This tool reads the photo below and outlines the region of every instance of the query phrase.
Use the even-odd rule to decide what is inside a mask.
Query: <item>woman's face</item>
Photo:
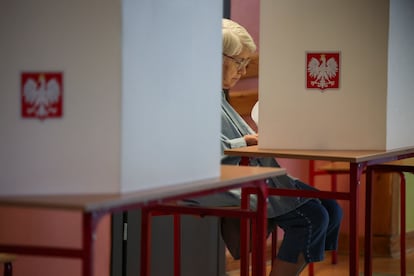
[[[246,74],[246,67],[249,61],[252,54],[247,48],[243,48],[240,54],[235,56],[227,56],[223,54],[223,76],[222,83],[223,89],[229,89],[235,86],[236,84],[243,75]]]

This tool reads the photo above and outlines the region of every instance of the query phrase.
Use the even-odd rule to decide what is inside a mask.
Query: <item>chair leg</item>
[[[308,266],[308,275],[310,276],[314,276],[314,263],[309,263]]]
[[[152,213],[150,208],[142,208],[141,237],[141,275],[149,275],[150,271],[151,239],[151,220],[152,216],[160,215],[158,212]],[[174,256],[173,264],[174,268],[174,276],[181,276],[181,221],[180,214],[174,212],[173,217],[173,238],[174,246],[173,244]],[[162,213],[161,215],[167,215],[167,213]]]
[[[4,276],[12,276],[12,263],[10,262],[6,262],[4,265]]]
[[[331,263],[333,264],[337,264],[338,262],[337,250],[335,250],[331,252],[331,259],[332,257]]]
[[[3,276],[12,276],[13,269],[12,264],[16,257],[15,255],[7,253],[0,253],[0,265],[4,265]]]
[[[272,233],[272,239],[271,258],[272,258],[271,261],[272,267],[273,267],[277,254],[277,249],[278,231],[278,227],[275,227],[275,228]]]
[[[245,218],[241,218],[240,225],[241,229],[240,230],[240,235],[241,239],[240,244],[241,248],[240,249],[240,276],[248,276],[249,274],[249,269],[250,263],[249,259],[250,245],[250,220],[249,220]],[[250,201],[249,202],[250,196],[244,189],[242,191],[241,208],[245,210],[249,209]]]

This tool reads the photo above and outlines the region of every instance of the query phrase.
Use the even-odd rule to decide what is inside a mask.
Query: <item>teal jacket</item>
[[[239,165],[241,158],[236,156],[228,156],[224,155],[224,150],[232,148],[245,147],[244,135],[256,133],[249,126],[227,101],[223,92],[221,107],[221,122],[222,126],[220,139],[221,143],[222,155],[221,160],[222,164]],[[202,197],[194,198],[185,200],[186,204],[191,204],[214,207],[240,206],[241,200],[241,189],[234,189],[227,192],[214,194]],[[235,218],[226,218],[221,218],[221,233],[224,241],[231,254],[235,259],[239,259],[240,255],[240,232],[239,219]],[[268,212],[268,218],[273,218],[288,213],[311,199],[296,197],[269,196],[267,208]],[[314,189],[314,188],[288,175],[276,177],[265,180],[269,186],[277,188],[290,189]],[[253,158],[249,161],[251,166],[261,166],[280,167],[274,158]],[[253,195],[250,200],[250,205],[252,209],[256,208],[258,202]],[[268,234],[276,227],[273,223],[268,223]]]
[[[243,137],[246,135],[255,133],[239,114],[233,108],[226,99],[224,93],[223,94],[221,105],[221,122],[222,126],[221,133],[222,164],[226,164],[239,165],[241,158],[236,156],[228,156],[224,155],[224,150],[234,148],[244,147],[247,146]],[[296,197],[289,197],[271,196],[269,198],[268,211],[268,217],[278,216],[284,214],[293,210],[308,200],[308,199]],[[272,187],[287,189],[313,189],[299,180],[287,175],[267,179],[267,184]],[[252,158],[249,165],[254,166],[280,167],[274,158]],[[240,199],[240,189],[228,191],[237,198]],[[252,197],[251,206],[256,206],[255,199]]]
[[[223,92],[221,106],[221,137],[220,135],[222,155],[220,163],[224,164],[239,165],[241,158],[236,156],[230,156],[224,155],[224,150],[233,148],[246,147],[244,135],[255,133],[239,114],[233,108],[226,99]],[[233,189],[227,192],[215,194],[197,198],[187,199],[187,203],[206,206],[240,206],[241,200],[241,189]],[[285,214],[295,209],[310,199],[306,199],[308,198],[272,196],[268,200],[268,217],[270,218]],[[287,189],[312,189],[314,188],[288,175],[266,179],[267,184],[272,187]],[[274,158],[251,158],[250,163],[251,166],[280,167]],[[256,208],[256,198],[252,195],[250,205],[252,208]]]

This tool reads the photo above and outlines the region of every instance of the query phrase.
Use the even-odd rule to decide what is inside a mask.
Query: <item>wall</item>
[[[244,1],[242,0],[231,0],[231,19],[239,23],[247,29],[256,43],[259,52],[260,51],[259,34],[259,11],[260,7],[259,4],[259,0]],[[250,89],[254,89],[258,87],[258,79],[246,79],[240,81],[232,90]]]
[[[409,199],[414,198],[414,175],[410,173],[406,173],[408,174],[405,174],[406,178],[406,199],[407,197],[406,204],[406,226],[407,232],[409,232],[414,231],[414,201]]]

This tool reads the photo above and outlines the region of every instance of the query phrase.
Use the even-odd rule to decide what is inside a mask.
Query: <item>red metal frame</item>
[[[242,188],[242,199],[241,208],[211,207],[188,206],[167,204],[161,204],[150,206],[142,207],[141,236],[141,275],[150,275],[151,237],[151,217],[154,215],[174,215],[174,275],[179,276],[181,259],[180,256],[180,226],[179,215],[191,215],[206,216],[229,217],[237,217],[241,219],[241,261],[240,276],[249,276],[250,229],[251,224],[255,239],[252,239],[253,246],[251,247],[252,257],[252,275],[262,276],[266,275],[266,260],[265,256],[267,229],[267,208],[266,204],[267,192],[267,186],[265,181],[252,181],[250,187]],[[255,194],[258,198],[257,210],[249,210],[249,196]],[[261,220],[265,223],[256,223]]]
[[[359,247],[358,238],[358,206],[360,179],[363,170],[367,167],[367,183],[372,181],[371,175],[372,169],[370,166],[384,162],[389,161],[413,157],[414,153],[393,155],[365,162],[354,163],[350,163],[350,193],[340,192],[312,191],[296,190],[268,189],[263,180],[252,182],[258,187],[257,192],[258,204],[255,216],[251,217],[248,210],[240,210],[238,216],[244,219],[255,219],[257,223],[253,223],[252,231],[256,231],[257,241],[252,251],[252,259],[254,275],[265,275],[265,255],[267,219],[266,201],[267,195],[295,196],[325,198],[350,200],[350,237],[349,241],[350,249],[350,271],[350,275],[354,276],[358,276],[359,264],[358,251]],[[93,250],[95,230],[98,222],[103,215],[118,211],[122,211],[143,208],[143,205],[150,206],[159,202],[140,202],[102,210],[88,212],[84,211],[83,216],[83,240],[81,249],[48,247],[49,246],[22,246],[10,244],[0,244],[0,251],[5,252],[29,255],[52,256],[59,257],[78,258],[82,260],[82,276],[93,276]],[[372,207],[371,190],[371,183],[367,188],[366,202],[367,207],[366,241],[365,245],[367,254],[365,254],[365,275],[371,275],[372,271],[370,256],[371,245],[371,211]],[[232,187],[221,188],[190,194],[196,196],[221,191],[241,185],[235,185]],[[180,199],[183,195],[175,196],[167,200]],[[401,269],[405,271],[405,262],[401,264]],[[149,252],[149,247],[146,247],[144,252]],[[211,215],[223,216],[223,213]],[[401,204],[406,203],[402,199]],[[405,212],[405,206],[401,210]],[[403,247],[405,243],[401,241]],[[188,209],[197,209],[193,207]],[[144,231],[148,225],[143,228]],[[149,231],[145,234],[149,235]]]
[[[88,211],[81,209],[76,209],[82,213],[82,247],[79,249],[75,248],[40,246],[31,246],[0,243],[0,251],[4,252],[29,255],[75,258],[80,259],[82,263],[82,276],[93,276],[93,271],[94,245],[96,228],[99,221],[104,215],[124,211],[142,209],[145,217],[145,212],[150,211],[147,207],[156,205],[163,202],[168,202],[188,197],[201,196],[217,192],[222,192],[231,189],[246,186],[251,186],[256,187],[259,200],[262,201],[255,212],[247,210],[239,210],[239,213],[233,209],[227,214],[252,220],[254,225],[262,223],[256,223],[259,219],[265,221],[266,215],[266,205],[262,203],[265,202],[266,194],[266,185],[263,179],[247,182],[240,182],[218,187],[171,196],[161,199],[151,200],[144,202],[133,202],[121,205]],[[254,250],[258,249],[263,251],[258,254],[259,258],[263,258],[265,250],[264,244],[258,243],[258,247],[253,247]],[[185,212],[179,211],[183,213],[193,214],[197,214],[201,211],[195,207],[187,208]],[[150,248],[148,243],[142,242],[142,249],[145,253],[144,256],[149,256]],[[150,228],[149,219],[146,224],[144,223],[143,227],[144,235],[150,236]],[[205,208],[202,215],[211,215],[220,216],[224,213],[215,213],[207,208]],[[256,266],[257,275],[265,275],[264,261],[262,267]],[[177,253],[181,250],[177,245],[176,250],[175,261],[177,264],[180,257]],[[142,262],[144,272],[148,269],[147,262]],[[147,276],[150,274],[143,272],[142,276]],[[180,244],[180,240],[176,239],[176,244]],[[179,273],[180,269],[178,265],[176,273]],[[179,216],[176,221],[179,226]],[[265,223],[262,228],[267,229]],[[179,233],[179,228],[176,228],[176,232]],[[176,206],[184,208],[186,206]],[[263,236],[260,241],[265,239]],[[223,209],[219,212],[225,212]]]
[[[364,268],[364,275],[372,275],[372,184],[372,176],[373,172],[391,172],[398,173],[400,177],[400,275],[406,275],[406,180],[404,174],[404,172],[414,173],[414,167],[410,166],[396,166],[385,164],[380,164],[367,167],[366,188],[366,214],[365,237],[365,245]]]
[[[342,169],[335,170],[333,167],[332,170],[317,169],[315,166],[315,160],[310,160],[309,163],[309,183],[311,186],[315,186],[315,178],[316,176],[325,175],[329,175],[330,177],[330,182],[331,180],[330,187],[331,191],[336,192],[337,192],[337,176],[340,175],[349,175],[349,171],[350,170],[346,171]],[[331,252],[331,263],[333,264],[337,264],[338,260],[337,250],[335,250]],[[315,264],[311,263],[308,266],[309,276],[313,276],[314,274],[314,265]]]
[[[350,172],[349,170],[350,179],[349,192],[310,191],[300,190],[269,189],[268,195],[291,196],[326,198],[344,200],[349,200],[350,223],[349,230],[350,231],[349,244],[350,251],[349,256],[349,275],[354,276],[359,276],[359,249],[358,226],[359,216],[358,212],[359,208],[360,186],[361,182],[360,181],[363,171],[375,165],[385,162],[414,157],[414,153],[405,153],[374,159],[369,161],[357,162],[350,162]],[[372,267],[369,265],[371,261],[371,253],[365,255],[365,275],[372,275]],[[370,188],[367,186],[366,198],[367,210],[371,211],[371,200],[371,195]],[[365,239],[365,250],[368,250],[371,238]],[[242,159],[242,164],[249,164],[248,159],[245,155]],[[371,221],[370,217],[371,213],[367,213],[367,218]],[[371,229],[371,225],[366,226],[366,230]],[[405,269],[405,264],[401,263],[401,267]],[[368,220],[366,224],[371,224]],[[368,174],[367,176],[367,183],[368,181]]]

